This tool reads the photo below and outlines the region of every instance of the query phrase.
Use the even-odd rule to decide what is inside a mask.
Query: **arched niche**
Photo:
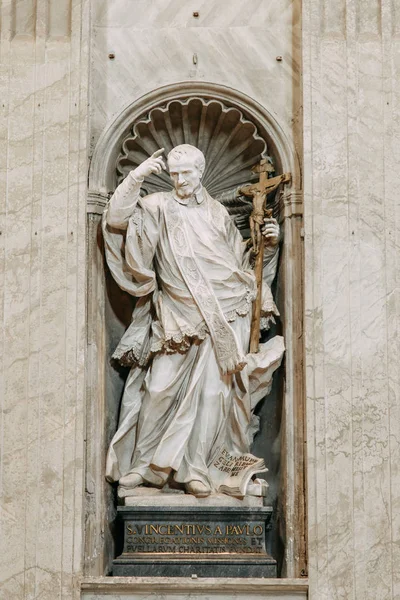
[[[272,448],[266,460],[275,467],[269,478],[277,516],[273,553],[280,555],[281,576],[298,577],[305,566],[305,513],[303,352],[302,339],[303,316],[302,277],[302,200],[299,162],[289,138],[268,110],[249,97],[233,89],[203,82],[185,82],[160,88],[138,99],[125,108],[104,131],[98,140],[91,162],[89,177],[88,220],[88,279],[87,426],[85,569],[87,575],[107,575],[114,552],[115,490],[104,481],[104,463],[107,447],[117,424],[118,410],[125,373],[110,365],[110,356],[130,319],[133,301],[113,283],[104,264],[99,224],[104,206],[117,185],[129,171],[161,146],[167,151],[179,143],[190,143],[202,149],[206,157],[205,185],[212,195],[225,204],[246,237],[246,221],[251,208],[245,199],[237,196],[236,189],[253,178],[250,168],[263,157],[267,157],[275,173],[290,172],[292,177],[291,187],[275,196],[274,211],[284,231],[276,294],[286,346],[284,366],[277,378],[270,403],[261,407],[262,429],[255,441],[255,451],[266,452],[266,444]],[[145,181],[145,192],[150,193],[156,189],[171,189],[165,174]]]

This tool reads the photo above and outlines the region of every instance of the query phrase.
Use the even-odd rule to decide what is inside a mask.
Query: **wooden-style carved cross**
[[[252,168],[253,172],[259,173],[259,182],[241,187],[239,193],[247,197],[251,197],[253,201],[253,208],[250,218],[250,223],[251,237],[253,245],[253,252],[255,256],[255,264],[254,269],[257,282],[257,296],[253,303],[253,308],[250,339],[250,352],[256,353],[259,349],[260,323],[262,299],[262,283],[263,269],[264,247],[264,238],[261,229],[264,224],[264,218],[272,218],[272,210],[266,208],[266,204],[267,196],[276,190],[280,184],[290,183],[291,179],[291,173],[286,173],[272,178],[268,178],[268,163],[267,159],[262,159],[259,164]]]

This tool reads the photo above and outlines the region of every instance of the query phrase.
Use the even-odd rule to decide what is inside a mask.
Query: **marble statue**
[[[201,182],[205,166],[204,154],[195,147],[185,144],[176,147],[168,154],[167,163],[173,186],[172,191],[140,196],[141,185],[145,178],[166,169],[161,149],[130,172],[114,193],[104,213],[103,228],[107,261],[112,274],[119,286],[137,298],[131,323],[114,354],[114,358],[131,367],[124,390],[118,428],[112,440],[107,457],[106,478],[128,490],[143,485],[158,487],[179,484],[188,493],[201,498],[217,492],[244,497],[253,474],[267,470],[262,460],[250,454],[250,445],[257,429],[256,404],[269,392],[273,373],[280,364],[284,352],[283,337],[276,336],[260,346],[258,354],[248,354],[252,303],[258,290],[250,261],[251,252],[224,206],[209,195]],[[278,254],[279,226],[275,219],[268,218],[263,228],[265,244],[261,327],[267,330],[278,314],[270,289],[275,274]]]

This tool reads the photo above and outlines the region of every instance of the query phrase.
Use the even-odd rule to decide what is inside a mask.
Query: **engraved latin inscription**
[[[227,553],[247,553],[258,554],[265,553],[265,529],[263,523],[223,523],[219,524],[193,523],[140,523],[129,521],[125,523],[125,553],[132,553],[216,554]]]

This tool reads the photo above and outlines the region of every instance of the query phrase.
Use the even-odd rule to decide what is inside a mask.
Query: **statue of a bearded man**
[[[104,214],[103,225],[107,261],[112,274],[119,286],[137,298],[131,323],[114,354],[115,358],[131,368],[124,390],[118,428],[109,448],[106,471],[107,479],[129,490],[142,484],[161,488],[171,479],[179,484],[189,493],[202,498],[216,492],[244,496],[251,476],[266,469],[263,461],[249,453],[255,429],[254,407],[270,390],[273,371],[280,365],[284,349],[282,337],[276,336],[262,344],[257,354],[248,354],[252,303],[257,293],[256,280],[250,262],[250,251],[224,206],[208,194],[201,181],[205,166],[204,154],[195,147],[185,144],[173,148],[167,159],[173,190],[140,197],[140,190],[143,179],[166,168],[161,156],[163,150],[158,151],[131,172],[115,191]],[[267,329],[278,313],[271,294],[270,286],[276,271],[279,227],[275,219],[267,219],[263,231],[266,246],[262,308],[262,326]]]

